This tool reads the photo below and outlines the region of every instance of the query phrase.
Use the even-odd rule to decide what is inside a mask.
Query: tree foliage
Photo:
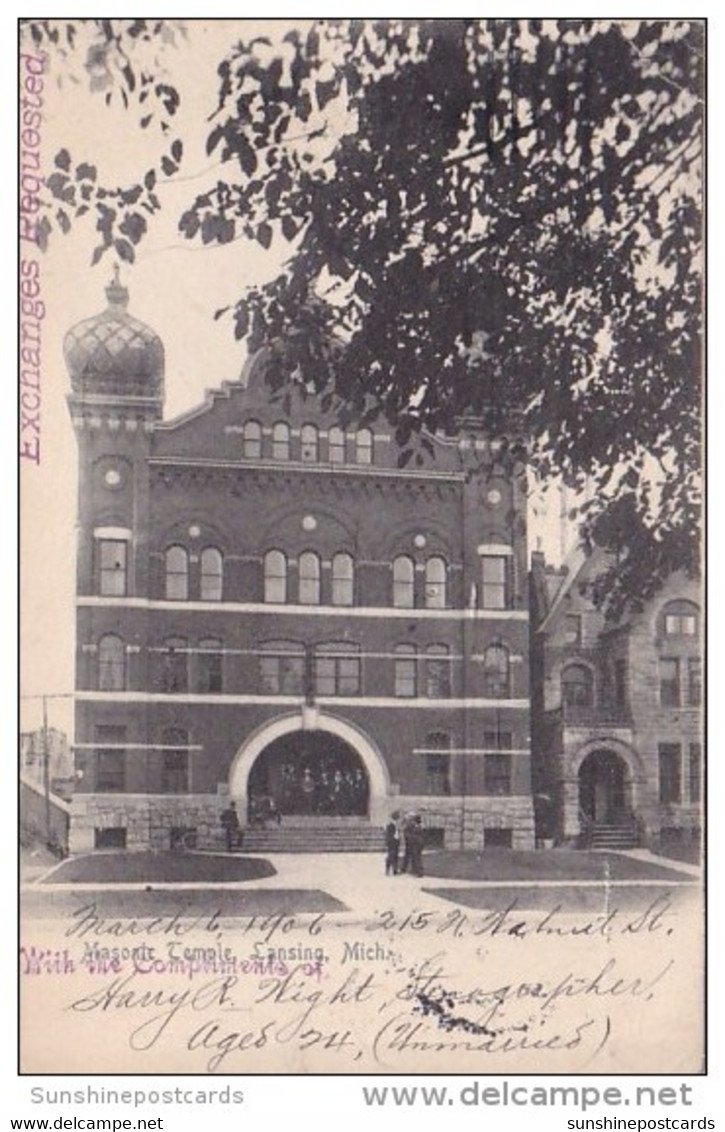
[[[664,573],[699,566],[702,258],[701,187],[703,28],[701,22],[677,20],[325,21],[289,31],[280,42],[252,35],[220,61],[218,103],[210,116],[207,152],[223,162],[226,175],[192,201],[178,222],[183,236],[210,245],[247,237],[265,247],[287,240],[291,255],[273,282],[246,290],[231,312],[235,333],[252,350],[271,341],[284,359],[279,369],[341,401],[350,416],[384,413],[404,445],[435,429],[452,431],[463,416],[481,416],[503,429],[512,408],[524,414],[538,472],[596,488],[585,512],[587,535],[622,552],[610,592],[616,600],[650,593]],[[73,171],[66,151],[47,187],[62,201],[72,183],[93,186],[87,195],[105,249],[130,259],[156,206],[153,170],[111,198],[95,184],[87,159]],[[108,44],[150,30],[148,21],[126,21],[122,30],[97,20],[96,34]],[[168,85],[148,78],[143,88],[173,114]],[[176,138],[160,172],[173,175],[183,153]],[[139,91],[136,75],[120,68],[122,90]]]

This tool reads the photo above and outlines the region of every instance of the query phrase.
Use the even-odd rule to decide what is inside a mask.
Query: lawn
[[[482,852],[466,851],[438,851],[426,853],[424,857],[425,876],[474,881],[506,882],[511,881],[529,881],[533,883],[544,880],[566,881],[673,880],[689,880],[686,875],[670,867],[636,859],[623,854],[559,849],[533,851],[498,849],[488,849]]]
[[[232,883],[274,876],[277,872],[270,862],[262,858],[242,856],[229,856],[191,852],[97,852],[65,861],[40,883],[48,885],[80,883],[122,884],[135,883]]]

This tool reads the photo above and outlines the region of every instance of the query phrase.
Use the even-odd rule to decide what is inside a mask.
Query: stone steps
[[[589,842],[590,847],[594,849],[630,849],[636,847],[637,842],[636,831],[633,825],[626,823],[606,825],[601,824],[594,826],[590,833]]]
[[[369,824],[339,825],[283,825],[271,826],[265,829],[256,827],[246,828],[244,832],[243,851],[258,853],[283,853],[384,852],[385,841],[383,829]]]

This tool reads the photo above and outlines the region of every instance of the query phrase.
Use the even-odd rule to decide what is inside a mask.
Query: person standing
[[[414,876],[419,877],[423,877],[423,872],[422,855],[424,843],[424,833],[421,816],[417,813],[413,818],[406,836],[406,844],[410,859],[410,868]]]
[[[231,853],[242,847],[242,833],[236,808],[236,803],[232,800],[229,805],[221,814],[220,819],[225,835],[227,853]]]
[[[386,852],[385,875],[397,875],[398,871],[398,864],[401,836],[401,831],[399,822],[400,816],[399,811],[394,811],[385,829]]]

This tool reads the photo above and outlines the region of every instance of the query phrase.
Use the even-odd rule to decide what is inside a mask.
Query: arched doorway
[[[250,771],[248,782],[248,806],[250,814],[258,811],[263,800],[272,799],[276,809],[283,817],[296,816],[341,817],[364,816],[368,813],[370,785],[363,761],[351,745],[337,735],[325,730],[293,732],[273,740],[260,753]]]
[[[615,824],[625,816],[630,809],[628,768],[624,759],[612,750],[605,749],[591,751],[584,759],[579,769],[579,808],[589,821],[598,824]]]
[[[290,747],[274,748],[274,752],[296,749],[304,753],[312,754],[334,750],[341,758],[340,770],[362,768],[367,788],[366,803],[366,814],[372,824],[383,824],[389,815],[393,791],[386,763],[374,740],[355,723],[319,709],[316,705],[304,705],[299,711],[272,719],[260,726],[246,738],[238,750],[230,770],[229,781],[229,793],[236,801],[240,813],[246,813],[250,786],[255,786],[254,771],[258,760],[283,737],[289,740]],[[270,765],[272,761],[268,755],[267,770],[267,783],[272,772]],[[333,748],[332,743],[336,739],[342,740],[342,746]],[[302,746],[302,741],[310,736],[310,746]],[[260,784],[264,772],[260,770]]]

